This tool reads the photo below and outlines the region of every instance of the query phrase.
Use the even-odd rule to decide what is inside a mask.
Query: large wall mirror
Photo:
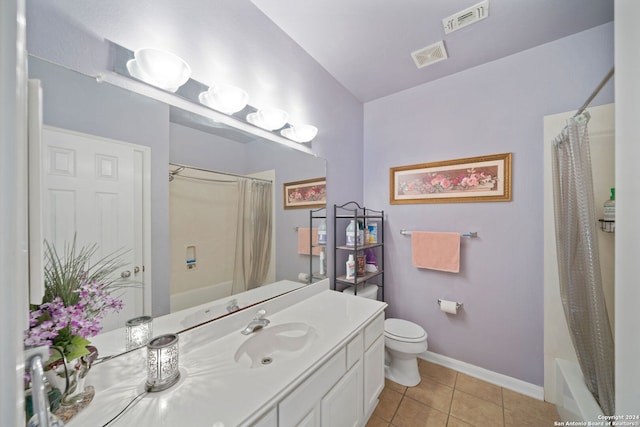
[[[326,163],[324,159],[259,137],[110,84],[34,57],[29,57],[29,78],[41,80],[43,92],[43,118],[46,126],[135,144],[149,148],[149,221],[145,225],[150,243],[151,267],[147,270],[151,295],[145,295],[145,306],[137,315],[147,314],[157,317],[200,304],[221,301],[226,309],[234,291],[241,292],[237,298],[240,308],[305,285],[298,277],[309,270],[309,256],[299,253],[299,237],[296,229],[309,226],[309,209],[284,209],[283,183],[326,177]],[[266,236],[256,233],[251,239],[269,238],[271,255],[264,286],[233,289],[211,293],[212,289],[232,280],[237,272],[229,268],[230,261],[225,261],[227,271],[222,273],[213,264],[214,260],[237,251],[235,246],[221,236],[238,224],[215,213],[221,202],[214,197],[206,201],[197,194],[210,192],[210,181],[220,181],[226,192],[235,193],[228,187],[237,187],[237,182],[270,182],[273,232]],[[154,325],[154,333],[168,332],[167,328],[179,331],[217,316],[197,314],[186,321]],[[198,212],[198,223],[191,224],[182,239],[175,220],[189,221],[189,212]],[[212,211],[207,232],[198,233],[198,228],[207,221],[206,210]],[[119,330],[104,333],[121,337],[124,348],[124,333]],[[238,193],[230,197],[237,205]],[[285,280],[290,281],[285,287],[277,283]]]

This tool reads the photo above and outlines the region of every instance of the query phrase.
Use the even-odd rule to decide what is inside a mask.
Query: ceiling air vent
[[[479,21],[488,17],[489,13],[489,0],[486,0],[473,6],[448,17],[442,20],[444,28],[445,34],[448,34],[462,28]]]
[[[415,63],[418,68],[422,68],[440,61],[447,59],[448,57],[443,41],[440,41],[436,43],[418,50],[414,51],[411,55]]]

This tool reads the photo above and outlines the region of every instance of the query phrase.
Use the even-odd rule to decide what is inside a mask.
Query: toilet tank
[[[357,286],[357,296],[375,300],[377,300],[378,289],[378,285],[371,284],[365,285],[361,284]],[[356,287],[354,286],[349,286],[343,290],[343,293],[348,294],[354,295]]]

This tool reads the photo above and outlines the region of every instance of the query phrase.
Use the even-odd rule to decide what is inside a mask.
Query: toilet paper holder
[[[463,306],[463,303],[459,302],[456,302],[456,310],[460,310]],[[439,306],[441,305],[442,301],[442,299],[438,299],[437,302]]]

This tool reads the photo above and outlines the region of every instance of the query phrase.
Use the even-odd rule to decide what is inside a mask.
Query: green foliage
[[[116,277],[112,277],[114,272],[127,264],[119,259],[128,251],[120,250],[92,262],[98,249],[96,244],[76,250],[76,235],[71,244],[65,244],[64,252],[61,257],[55,248],[46,241],[44,243],[46,264],[44,272],[45,290],[43,302],[51,302],[55,297],[60,297],[66,306],[76,305],[80,298],[78,291],[82,283],[99,282],[104,283],[108,287],[115,288],[124,284]]]

